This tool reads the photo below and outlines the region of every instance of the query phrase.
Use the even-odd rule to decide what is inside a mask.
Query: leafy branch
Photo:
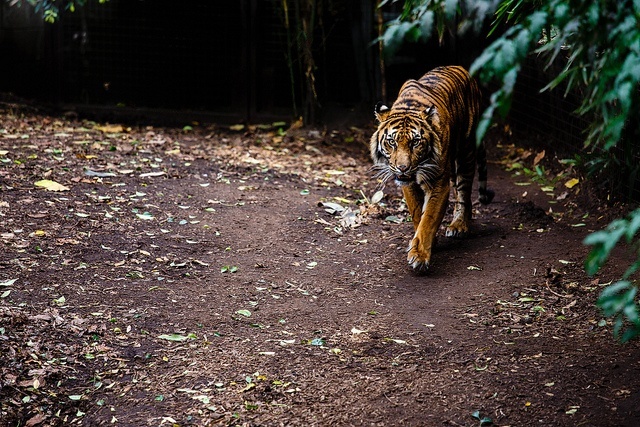
[[[435,32],[441,44],[447,34],[461,37],[468,33],[479,34],[486,20],[492,17],[497,4],[497,0],[405,0],[402,11],[397,18],[387,24],[385,32],[378,40],[383,42],[386,55],[393,56],[404,42],[427,42]],[[395,3],[399,0],[382,0],[379,4],[379,9],[390,3]]]
[[[89,0],[4,0],[11,6],[22,7],[25,3],[32,7],[36,13],[42,13],[44,21],[50,23],[55,23],[59,17],[60,13],[60,9],[67,10],[71,12],[75,12],[76,8],[85,6]],[[110,0],[96,0],[102,5]]]
[[[614,335],[625,342],[640,335],[640,307],[636,301],[638,289],[634,283],[628,279],[640,269],[640,257],[628,267],[621,280],[604,289],[597,303],[606,316],[614,318]],[[585,262],[585,268],[588,274],[595,274],[608,259],[614,247],[618,245],[622,239],[633,248],[636,254],[640,254],[640,243],[636,236],[640,227],[640,209],[634,211],[625,219],[618,219],[609,224],[606,229],[591,234],[584,240],[584,244],[593,246]],[[628,325],[627,329],[620,333],[624,325]]]

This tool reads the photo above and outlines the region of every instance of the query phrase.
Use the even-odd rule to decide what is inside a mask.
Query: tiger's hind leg
[[[456,171],[454,187],[454,209],[452,222],[446,229],[445,235],[448,237],[463,237],[469,233],[472,214],[472,204],[471,200],[473,181],[475,173],[475,157],[472,152],[462,161],[456,161]]]

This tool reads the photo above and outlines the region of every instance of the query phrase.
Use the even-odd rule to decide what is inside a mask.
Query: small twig
[[[390,402],[395,406],[399,405],[398,404],[392,401],[386,394],[387,393],[383,393],[383,396]]]
[[[553,294],[559,297],[564,298],[570,298],[574,296],[572,294],[566,295],[562,295],[552,290],[549,285],[549,283],[547,280],[546,285],[547,289]]]

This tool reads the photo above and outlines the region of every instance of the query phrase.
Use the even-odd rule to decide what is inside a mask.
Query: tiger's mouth
[[[416,176],[413,174],[395,174],[394,176],[395,180],[398,184],[403,185],[407,184],[416,180]]]

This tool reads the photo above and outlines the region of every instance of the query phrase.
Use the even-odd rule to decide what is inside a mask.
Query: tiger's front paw
[[[413,269],[416,272],[422,274],[427,272],[430,265],[430,261],[431,251],[419,250],[418,247],[419,247],[416,241],[418,239],[413,239],[409,248],[407,257],[408,263]]]

